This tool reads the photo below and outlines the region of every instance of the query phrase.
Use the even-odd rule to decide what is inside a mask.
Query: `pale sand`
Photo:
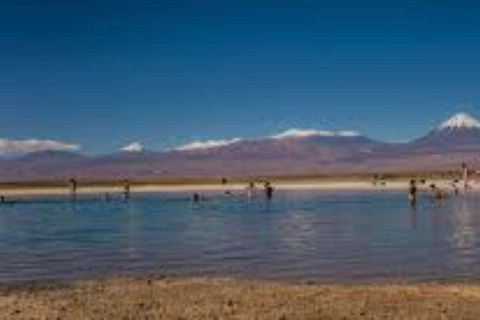
[[[302,182],[290,182],[274,183],[273,186],[276,190],[307,190],[330,191],[366,191],[403,190],[408,191],[408,181],[396,181],[388,182],[384,185],[376,184],[375,186],[372,182],[362,181],[356,181]],[[245,192],[247,186],[244,184],[236,184],[220,185],[206,184],[204,185],[149,185],[131,186],[131,193],[179,192],[224,192],[229,191],[238,193]],[[42,188],[25,188],[0,189],[0,194],[7,197],[12,196],[71,195],[68,187]],[[79,195],[115,193],[123,193],[123,187],[107,186],[87,186],[78,188],[77,193]],[[425,185],[418,185],[419,189],[427,190],[430,183],[434,183],[439,187],[446,191],[453,191],[452,181],[444,181],[427,181]],[[470,182],[470,191],[480,191],[480,183],[474,182]],[[458,182],[457,187],[462,191],[462,183]],[[263,185],[257,184],[257,188],[261,190]]]
[[[7,319],[249,319],[430,319],[480,319],[480,284],[421,284],[409,283],[335,284],[291,284],[287,283],[198,278],[171,279],[167,278],[136,278],[83,281],[62,285],[48,285],[34,286],[20,285],[16,287],[0,286],[0,319]]]

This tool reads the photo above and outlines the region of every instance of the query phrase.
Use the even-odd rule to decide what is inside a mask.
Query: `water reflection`
[[[478,259],[479,251],[478,247],[479,243],[479,220],[477,216],[479,211],[476,202],[471,200],[469,196],[459,198],[454,204],[455,210],[455,214],[449,214],[447,221],[448,230],[446,237],[446,241],[454,254],[450,261],[453,266],[464,269],[475,263]]]
[[[108,201],[100,197],[80,198],[74,204],[63,199],[34,199],[0,209],[0,281],[94,274],[100,272],[124,272],[150,270],[193,273],[204,272],[241,274],[255,277],[336,280],[351,280],[384,277],[455,278],[460,277],[475,278],[480,275],[480,236],[480,220],[477,216],[479,195],[473,194],[446,199],[439,203],[420,197],[415,207],[409,206],[403,193],[387,192],[378,193],[358,192],[323,193],[317,192],[278,192],[269,203],[264,197],[250,198],[242,194],[204,194],[205,200],[195,204],[187,194],[156,194],[137,196],[127,203],[113,198]]]
[[[412,230],[416,229],[417,225],[417,211],[416,206],[411,206],[409,211],[410,223],[410,227]]]

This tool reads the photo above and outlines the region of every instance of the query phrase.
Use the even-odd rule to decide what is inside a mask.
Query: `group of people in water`
[[[249,199],[256,197],[259,193],[259,189],[256,186],[255,182],[250,182],[247,187],[246,190],[246,194]],[[269,181],[265,181],[264,184],[263,188],[263,192],[267,200],[271,200],[273,198],[274,190],[273,186],[272,185]],[[197,192],[193,194],[193,201],[195,202],[199,202],[204,199],[200,196],[201,195]],[[222,178],[222,185],[226,185],[228,183],[227,182],[226,178]],[[231,192],[229,191],[225,191],[225,194],[231,194]]]
[[[273,194],[274,190],[270,182],[266,181],[265,183],[264,181],[264,193],[267,199],[269,200],[273,198]],[[247,188],[247,194],[248,198],[251,198],[257,195],[258,191],[255,185],[255,182],[250,182],[248,187]]]
[[[447,197],[447,192],[434,183],[433,183],[426,187],[426,180],[420,180],[419,183],[424,186],[425,189],[429,190],[429,193],[432,199],[436,200],[440,200]],[[408,194],[408,198],[411,205],[414,206],[417,201],[417,197],[418,189],[416,180],[410,180]],[[263,194],[267,200],[271,200],[273,197],[274,189],[269,181],[262,181],[263,185]],[[251,181],[246,189],[246,194],[249,199],[255,197],[259,194],[259,190],[256,186],[256,182]],[[78,181],[74,178],[69,179],[70,193],[72,200],[76,200],[78,185]],[[123,182],[123,199],[126,201],[130,200],[131,186],[129,179],[125,179]],[[468,169],[466,165],[462,163],[462,169],[463,187],[466,191],[469,187],[468,180]],[[453,180],[451,184],[454,196],[459,194],[459,189],[458,184],[461,182],[458,180]],[[192,200],[195,202],[199,202],[204,199],[197,192],[193,194]],[[222,185],[227,185],[229,181],[225,178],[221,178]],[[6,203],[5,196],[0,196],[0,203]],[[107,192],[105,195],[106,202],[110,200],[110,194]],[[231,191],[226,191],[225,194],[231,194]]]
[[[74,178],[69,179],[70,193],[72,200],[76,200],[78,185],[78,181]],[[126,201],[130,200],[131,188],[130,180],[126,179],[123,182],[123,199]],[[274,189],[269,181],[264,181],[264,193],[267,200],[271,200],[273,197]],[[246,190],[247,198],[253,198],[258,194],[258,190],[254,182],[250,182]],[[201,202],[204,198],[197,192],[195,192],[192,197],[193,202]],[[105,195],[105,200],[108,201],[110,200],[110,194],[107,192]],[[226,185],[228,182],[226,178],[222,178],[222,185]],[[228,190],[226,193],[230,193]]]
[[[435,184],[430,184],[429,187],[431,197],[435,200],[440,200],[446,198],[447,196],[446,192],[439,187]],[[412,206],[416,204],[417,198],[417,184],[416,180],[411,180],[410,183],[408,197],[409,197],[409,201]],[[455,184],[453,185],[454,189],[454,194],[458,196],[458,189]],[[421,183],[424,184],[426,183],[425,180],[421,180]]]
[[[443,199],[447,197],[447,192],[434,183],[433,183],[428,186],[429,193],[432,199],[437,200]],[[409,201],[412,206],[416,204],[418,191],[417,181],[412,179],[409,184],[409,188],[408,195]],[[274,189],[269,181],[263,181],[263,193],[267,200],[271,200],[273,197]],[[252,198],[258,196],[260,190],[256,187],[256,183],[251,181],[246,189],[246,194],[248,198]],[[126,202],[130,199],[131,186],[129,180],[125,178],[123,185],[123,197]],[[72,178],[70,181],[70,190],[72,199],[76,199],[76,196],[78,184],[76,179]],[[468,188],[468,170],[466,166],[462,164],[463,174],[463,186],[466,191]],[[454,195],[458,195],[459,191],[458,184],[460,180],[454,180],[451,185]],[[199,202],[204,200],[198,192],[195,192],[192,197],[194,202]],[[222,178],[221,182],[223,186],[228,184],[227,178]],[[419,184],[426,186],[426,180],[420,180]],[[106,192],[106,200],[110,200],[110,195]],[[227,195],[232,192],[226,191]],[[5,201],[2,196],[2,201]]]
[[[441,200],[447,197],[447,192],[442,189],[438,186],[432,182],[429,187],[430,194],[433,200]],[[410,181],[409,193],[408,195],[410,203],[412,206],[416,204],[417,198],[417,183],[415,179]],[[469,189],[469,169],[466,163],[462,163],[461,169],[462,171],[462,180],[463,188],[465,191]],[[451,186],[453,190],[453,193],[456,197],[459,193],[459,189],[458,185],[460,182],[460,180],[456,179],[451,182]],[[426,184],[426,180],[420,180],[420,183],[424,185]]]

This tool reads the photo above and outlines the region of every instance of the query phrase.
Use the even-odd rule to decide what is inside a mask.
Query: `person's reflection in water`
[[[410,219],[410,229],[412,230],[416,229],[417,225],[417,213],[416,206],[411,206],[410,209],[409,213]]]
[[[68,201],[69,205],[68,207],[69,207],[72,214],[75,214],[76,213],[78,209],[78,205],[79,205],[75,197],[75,200],[72,200]]]
[[[430,227],[434,236],[435,242],[439,241],[443,236],[440,231],[441,225],[442,216],[444,211],[444,209],[439,201],[437,201],[430,211]]]
[[[125,207],[122,227],[123,235],[122,240],[126,248],[125,253],[128,257],[129,261],[135,261],[149,259],[149,248],[141,245],[142,236],[147,237],[152,237],[148,234],[142,233],[141,226],[141,218],[140,209],[131,203],[127,203]]]

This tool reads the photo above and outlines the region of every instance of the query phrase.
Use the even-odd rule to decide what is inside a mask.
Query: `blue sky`
[[[0,137],[6,139],[36,138],[75,142],[91,153],[109,153],[129,142],[140,141],[152,149],[168,148],[191,141],[240,137],[249,138],[271,135],[292,127],[358,131],[373,138],[391,141],[402,141],[417,137],[455,112],[464,111],[480,116],[480,4],[458,1],[249,1],[89,1],[11,1],[7,0],[0,3],[0,96]]]

